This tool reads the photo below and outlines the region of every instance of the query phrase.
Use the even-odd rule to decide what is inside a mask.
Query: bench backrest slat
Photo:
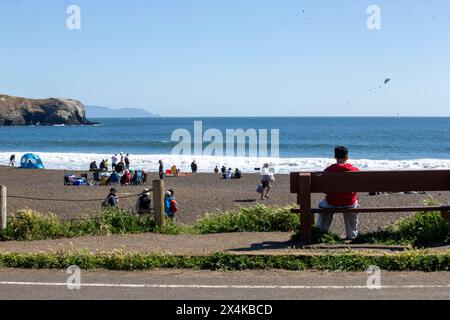
[[[393,192],[416,191],[450,191],[450,170],[423,170],[421,171],[374,171],[334,173],[330,172],[317,172],[311,173],[311,193],[350,192]],[[295,173],[291,173],[291,193],[298,193],[299,172]]]

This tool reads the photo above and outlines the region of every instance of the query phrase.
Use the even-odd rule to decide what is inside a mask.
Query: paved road
[[[366,285],[369,275],[363,272],[357,273],[297,272],[285,271],[252,271],[230,272],[192,271],[181,270],[141,272],[91,271],[81,271],[81,289],[69,290],[67,286],[67,280],[70,275],[65,271],[0,269],[0,299],[130,299],[194,299],[236,299],[271,299],[275,300],[292,299],[450,299],[450,273],[381,272],[381,289],[368,289]]]

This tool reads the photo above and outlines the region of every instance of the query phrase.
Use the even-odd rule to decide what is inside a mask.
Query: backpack
[[[263,188],[262,184],[258,184],[256,190],[257,193],[262,193],[263,189]]]
[[[177,202],[177,201],[173,199],[173,200],[170,201],[170,212],[173,214],[177,212],[178,211]]]

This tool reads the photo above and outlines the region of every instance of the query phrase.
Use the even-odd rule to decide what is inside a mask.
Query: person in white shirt
[[[118,160],[117,154],[116,154],[111,158],[112,162],[112,171],[114,171],[117,164]]]
[[[233,175],[232,169],[230,167],[227,171],[226,175],[226,179],[232,179]]]
[[[261,171],[261,183],[262,187],[261,196],[261,200],[269,199],[269,198],[268,194],[272,187],[270,183],[270,182],[274,180],[273,174],[269,169],[269,165],[267,162],[263,167]]]

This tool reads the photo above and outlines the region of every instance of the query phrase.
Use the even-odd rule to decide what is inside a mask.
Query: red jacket
[[[353,206],[358,199],[357,193],[353,192],[351,193],[330,193],[326,195],[326,199],[328,203],[334,206]],[[342,164],[334,164],[324,170],[327,172],[340,172],[357,171],[361,171],[355,167],[348,163]]]

